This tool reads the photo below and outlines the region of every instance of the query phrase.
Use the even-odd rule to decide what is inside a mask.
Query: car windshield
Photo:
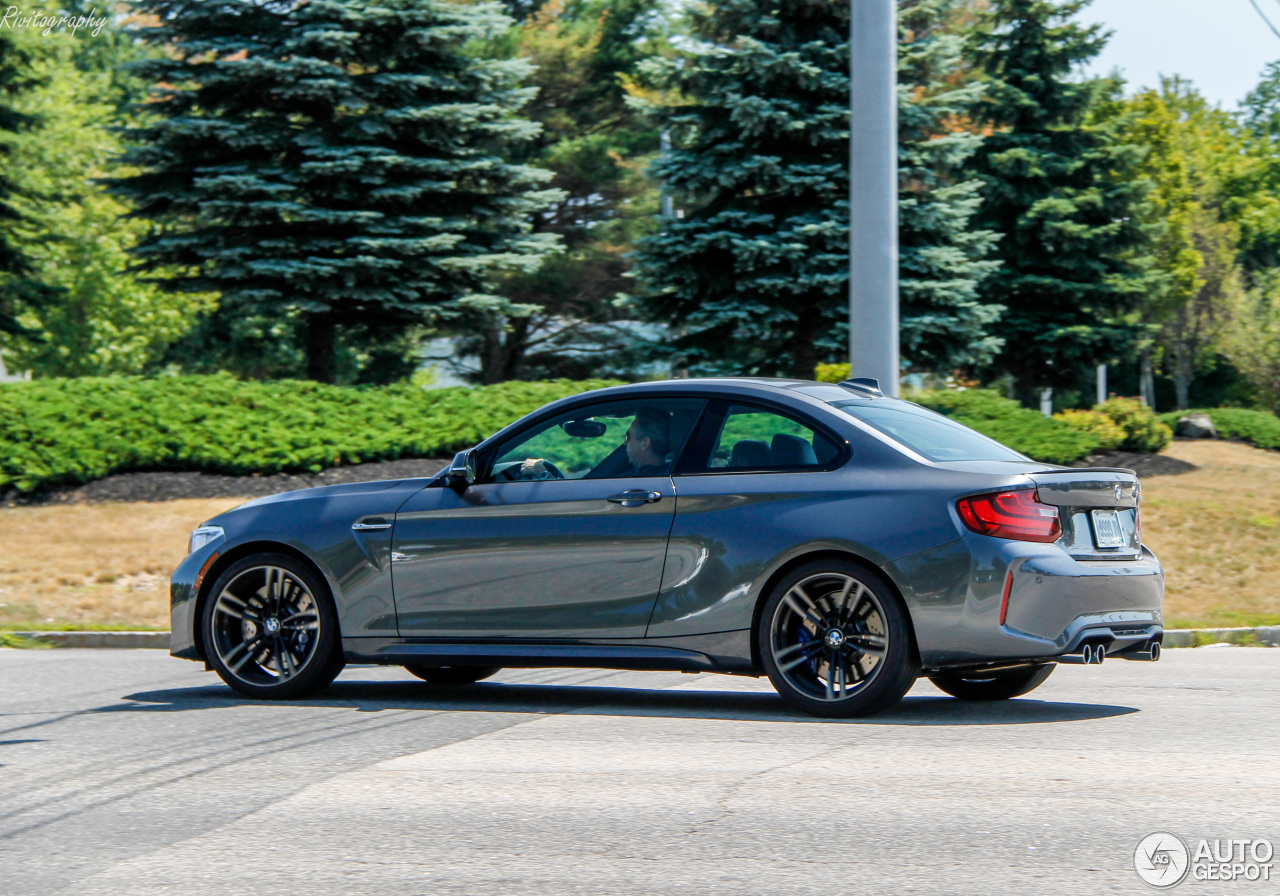
[[[832,406],[897,441],[918,454],[932,461],[1026,461],[1026,457],[999,443],[942,415],[908,402],[888,403],[882,400],[853,400],[831,402]]]

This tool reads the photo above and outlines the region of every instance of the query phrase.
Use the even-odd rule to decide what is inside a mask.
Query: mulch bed
[[[0,507],[79,503],[158,501],[190,498],[253,497],[267,496],[286,491],[320,486],[381,480],[396,480],[433,476],[450,462],[445,457],[401,460],[335,467],[313,474],[279,474],[255,476],[232,476],[190,472],[137,472],[112,475],[92,482],[28,495],[12,489],[0,494]]]
[[[1133,470],[1140,478],[1162,475],[1174,475],[1189,472],[1198,468],[1193,464],[1167,455],[1121,452],[1114,452],[1105,454],[1094,455],[1071,464],[1075,467],[1113,467]]]

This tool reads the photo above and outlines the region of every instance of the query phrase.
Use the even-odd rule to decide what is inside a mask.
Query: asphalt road
[[[870,720],[834,723],[794,714],[760,681],[712,676],[572,670],[510,671],[473,688],[437,690],[396,669],[350,668],[320,700],[274,705],[238,699],[209,673],[157,651],[0,651],[0,894],[37,894],[376,894],[380,896],[631,894],[1082,894],[1150,892],[1131,871],[1133,846],[1147,833],[1165,829],[1187,838],[1267,838],[1280,847],[1280,649],[1169,650],[1159,664],[1111,661],[1100,667],[1065,667],[1027,698],[996,705],[963,704],[920,682],[897,710]],[[1280,893],[1280,860],[1274,882],[1181,883],[1176,894]]]

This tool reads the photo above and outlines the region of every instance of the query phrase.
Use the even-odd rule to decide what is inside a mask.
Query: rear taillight
[[[1021,489],[962,498],[957,503],[957,509],[966,526],[979,534],[1002,538],[1046,543],[1055,541],[1060,537],[1062,530],[1057,507],[1039,502],[1034,489]]]

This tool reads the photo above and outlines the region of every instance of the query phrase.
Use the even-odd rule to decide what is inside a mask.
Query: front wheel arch
[[[901,606],[909,628],[911,652],[919,664],[919,654],[911,608],[893,578],[866,558],[851,551],[823,549],[801,554],[786,561],[773,572],[765,582],[758,595],[754,606],[751,627],[751,658],[753,669],[759,674],[764,674],[764,667],[756,635],[765,605],[776,584],[798,567],[817,560],[839,560],[855,563],[883,579],[888,585]]]
[[[192,632],[196,649],[202,661],[209,662],[209,658],[205,655],[203,635],[203,621],[204,607],[210,595],[212,587],[224,571],[237,561],[251,555],[266,553],[275,553],[287,555],[310,567],[328,586],[336,608],[338,591],[329,575],[307,554],[289,545],[273,541],[261,540],[238,544],[223,553],[205,573],[193,608]],[[340,617],[338,613],[338,635],[341,639]]]

